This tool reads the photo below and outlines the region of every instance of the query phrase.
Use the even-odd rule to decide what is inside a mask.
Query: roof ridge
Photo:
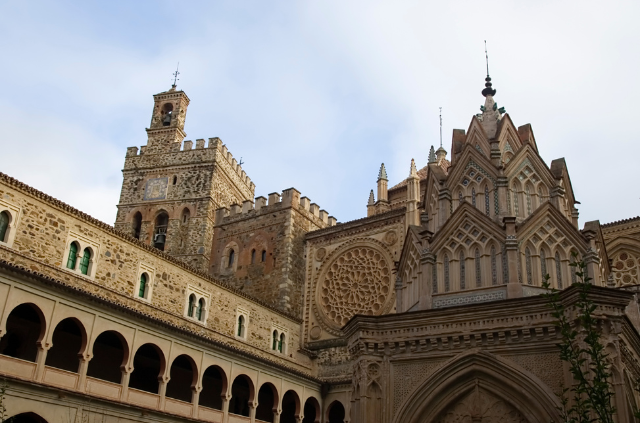
[[[635,216],[637,217],[633,217],[616,221],[611,222],[599,225],[603,228],[609,227],[621,224],[632,222],[638,220],[640,220],[640,216]]]

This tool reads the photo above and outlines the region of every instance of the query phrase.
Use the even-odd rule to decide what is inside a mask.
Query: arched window
[[[435,257],[434,258],[434,262],[432,265],[432,292],[433,294],[438,293],[437,274],[437,261]]]
[[[475,249],[475,269],[476,287],[480,287],[482,286],[481,275],[481,260],[480,256],[479,249]]]
[[[214,409],[222,410],[222,395],[226,393],[226,387],[227,385],[226,376],[222,370],[216,366],[210,366],[205,371],[202,378],[202,390],[199,397],[199,405]]]
[[[156,217],[154,233],[153,241],[154,243],[154,247],[162,251],[164,251],[166,240],[166,236],[168,225],[168,215],[166,212],[162,212]]]
[[[0,242],[6,242],[8,229],[10,218],[8,212],[4,211],[0,213]]]
[[[492,246],[490,251],[491,267],[492,281],[492,285],[497,285],[498,283],[497,276],[497,272],[496,253],[495,246]]]
[[[100,334],[94,342],[93,347],[93,356],[88,365],[87,376],[105,380],[115,383],[121,383],[122,375],[122,367],[127,358],[126,353],[126,343],[120,334],[114,331],[105,331]]]
[[[254,264],[255,262],[255,256],[256,250],[254,249],[252,249],[251,254],[251,264]]]
[[[529,185],[527,185],[526,188],[526,194],[527,212],[527,216],[531,214],[532,212],[531,194]]]
[[[514,182],[513,187],[513,192],[514,210],[514,214],[517,216],[519,216],[519,208],[518,195],[517,186]]]
[[[249,417],[250,410],[249,405],[249,401],[254,401],[254,388],[249,378],[244,375],[238,375],[232,384],[231,392],[232,396],[229,402],[229,413],[242,416]]]
[[[77,261],[78,248],[78,244],[74,241],[70,246],[67,264],[67,268],[74,270],[75,270]]]
[[[0,354],[28,361],[35,362],[38,350],[38,341],[43,337],[44,320],[41,316],[40,310],[31,304],[21,304],[13,309],[9,315],[6,322],[6,331],[0,340]]]
[[[280,336],[278,344],[278,350],[281,354],[282,353],[285,345],[285,335],[283,332]]]
[[[509,274],[508,263],[506,245],[502,245],[501,258],[502,262],[503,280],[503,284],[507,284],[509,281]]]
[[[169,103],[167,103],[163,105],[162,114],[162,125],[165,126],[170,126],[171,120],[172,118],[173,104]]]
[[[460,273],[460,289],[463,290],[466,288],[466,284],[465,278],[466,280],[465,256],[463,251],[460,251],[459,257]]]
[[[233,266],[235,257],[235,252],[232,248],[229,252],[228,265],[227,267],[230,268]]]
[[[83,275],[88,275],[90,262],[91,258],[91,251],[89,248],[85,248],[83,254],[83,256],[80,263],[80,270]]]
[[[556,251],[555,256],[556,276],[558,289],[563,289],[562,275],[561,262],[558,251],[557,253]]]
[[[274,330],[272,336],[272,350],[276,350],[277,349],[278,341],[278,334],[276,330]]]
[[[196,310],[196,316],[197,320],[202,321],[203,321],[204,316],[205,302],[204,298],[201,298],[198,302],[198,306]]]
[[[489,190],[487,185],[486,184],[484,189],[485,195],[485,213],[488,217],[490,214],[490,207]]]
[[[148,278],[146,273],[142,273],[140,277],[140,281],[139,288],[138,296],[141,298],[146,298],[146,296],[147,282]]]
[[[182,224],[186,224],[188,221],[190,217],[190,210],[187,208],[185,208],[182,213]]]
[[[266,250],[263,250],[261,254],[261,260],[263,263],[266,262]]]
[[[187,314],[189,318],[190,317],[193,317],[194,310],[195,304],[196,299],[194,294],[191,294],[189,297]]]
[[[244,316],[240,315],[238,318],[237,332],[237,336],[240,337],[244,337],[245,331],[245,320]]]
[[[161,350],[155,344],[144,344],[136,351],[133,362],[133,371],[130,376],[129,383],[129,387],[140,390],[156,394],[158,393],[159,385],[159,378],[164,371],[164,357]]]
[[[142,220],[142,216],[140,212],[138,212],[134,215],[133,222],[133,235],[136,239],[140,239],[141,231]]]
[[[546,256],[544,249],[541,249],[540,254],[541,275],[542,278],[544,278],[546,274],[547,275]]]
[[[343,423],[346,414],[345,409],[341,402],[337,401],[337,400],[330,404],[328,411],[328,423]]]
[[[67,318],[58,323],[53,333],[52,342],[53,346],[47,353],[45,364],[46,366],[53,367],[72,372],[77,373],[80,361],[79,357],[82,352],[85,339],[84,328],[81,328],[78,321],[72,318]]]
[[[192,398],[192,391],[196,382],[197,377],[193,360],[185,354],[182,354],[175,358],[170,368],[170,378],[166,387],[166,397],[176,399],[185,402],[191,402]]]
[[[476,193],[475,188],[472,188],[471,197],[473,207],[474,206],[476,206]]]
[[[527,283],[528,285],[532,285],[532,274],[531,257],[531,253],[529,248],[528,246],[525,250],[525,261],[526,271]]]
[[[450,281],[449,264],[449,260],[448,255],[445,255],[443,263],[444,271],[444,280],[445,292],[449,292],[450,290]]]

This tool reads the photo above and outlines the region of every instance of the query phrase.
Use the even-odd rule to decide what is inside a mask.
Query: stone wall
[[[257,197],[255,204],[246,200],[241,207],[238,203],[232,206],[231,210],[224,208],[218,210],[217,215],[210,268],[211,274],[234,287],[298,317],[302,316],[302,300],[304,281],[305,253],[304,237],[307,232],[335,224],[335,219],[329,217],[326,211],[320,210],[316,204],[312,204],[296,190],[292,188],[282,192],[282,199],[279,193],[270,194],[269,203],[264,197]],[[229,259],[232,250],[234,258],[232,264]],[[265,257],[262,261],[263,250]]]
[[[5,243],[0,249],[0,259],[53,278],[65,284],[125,307],[138,310],[155,318],[223,342],[245,351],[293,366],[303,371],[310,371],[310,360],[298,352],[300,321],[245,295],[159,251],[144,244],[72,208],[0,173],[0,199],[18,211],[19,218],[14,220],[15,226],[11,228],[15,236],[10,245]],[[70,243],[77,240],[82,245],[88,245],[93,251],[89,276],[66,268]],[[187,294],[194,290],[208,295],[206,321],[202,323],[186,316]],[[271,350],[271,331],[275,324],[288,332],[289,345],[287,358]],[[151,297],[145,300],[136,296],[136,288],[142,268],[150,274]],[[248,315],[248,336],[241,340],[235,335],[237,310],[244,310]]]

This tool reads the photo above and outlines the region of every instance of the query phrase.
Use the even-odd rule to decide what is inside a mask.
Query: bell
[[[164,244],[166,239],[166,234],[162,233],[160,233],[155,235],[154,242],[157,244]]]

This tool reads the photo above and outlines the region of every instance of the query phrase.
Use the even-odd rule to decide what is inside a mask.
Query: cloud
[[[636,215],[639,196],[633,189],[635,163],[640,147],[632,130],[638,94],[638,29],[632,20],[640,7],[632,2],[609,4],[606,9],[596,2],[538,2],[534,3],[474,2],[369,1],[277,2],[195,2],[181,8],[170,2],[115,2],[92,4],[71,1],[54,5],[47,2],[8,3],[0,20],[0,36],[9,41],[3,55],[13,58],[6,72],[7,84],[0,94],[5,152],[10,159],[1,170],[112,224],[126,146],[145,145],[153,94],[168,89],[176,61],[181,63],[180,85],[191,98],[186,127],[189,139],[220,136],[257,185],[256,196],[294,186],[343,222],[365,216],[368,191],[374,187],[380,162],[386,163],[392,185],[408,175],[410,158],[424,165],[430,145],[439,143],[438,107],[443,106],[444,146],[449,149],[452,128],[466,128],[481,103],[485,63],[482,40],[487,39],[498,104],[506,107],[516,125],[531,123],[544,160],[565,156],[581,208],[581,221],[599,219],[604,222]]]

